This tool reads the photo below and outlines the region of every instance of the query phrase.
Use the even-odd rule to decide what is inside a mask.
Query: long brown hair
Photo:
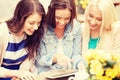
[[[26,46],[25,46],[29,54],[28,54],[30,59],[31,58],[36,54],[32,54],[37,51],[38,48],[42,37],[44,33],[44,29],[42,25],[43,25],[43,21],[45,16],[45,11],[41,3],[37,0],[20,0],[20,2],[18,3],[14,12],[14,14],[12,18],[10,20],[6,21],[9,29],[12,33],[16,33],[15,34],[20,32],[22,30],[24,23],[28,16],[35,12],[36,12],[41,15],[42,15],[42,19],[40,27],[37,28],[39,29],[35,31],[32,36],[27,35],[27,39]]]

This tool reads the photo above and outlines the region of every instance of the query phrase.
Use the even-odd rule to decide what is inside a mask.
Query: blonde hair
[[[91,6],[95,6],[98,7],[102,14],[102,22],[100,30],[100,37],[101,37],[100,41],[98,45],[101,46],[100,43],[102,43],[102,39],[105,32],[108,32],[112,30],[112,26],[111,26],[117,19],[115,11],[113,2],[111,1],[113,0],[90,0],[90,2],[87,7],[85,11],[85,23],[83,27],[83,46],[87,47],[88,49],[88,44],[90,37],[90,29],[88,25],[87,18],[89,15],[89,11],[91,7]]]

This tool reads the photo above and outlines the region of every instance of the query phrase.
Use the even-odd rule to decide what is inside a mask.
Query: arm
[[[40,54],[39,52],[37,56],[37,61],[38,65],[43,66],[44,66],[48,67],[53,65],[53,63],[55,63],[60,66],[65,66],[66,64],[66,62],[71,61],[68,57],[63,54],[59,54],[58,52],[58,54],[56,53],[57,47],[57,42],[55,42],[56,40],[54,38],[54,34],[49,35],[51,34],[47,35],[46,34],[46,38],[42,40],[41,44],[40,48],[41,46],[41,53],[39,50]]]
[[[83,59],[82,55],[81,51],[82,53],[81,49],[82,45],[81,41],[82,43],[81,39],[82,35],[81,32],[81,28],[80,23],[74,23],[74,27],[76,27],[76,29],[74,29],[73,33],[75,31],[74,35],[75,37],[74,41],[73,42],[73,57],[72,57],[74,64],[73,62],[73,67],[76,68],[78,68],[79,64],[80,63],[84,63],[84,66],[86,64],[84,59]]]
[[[42,43],[41,41],[39,52],[38,51],[37,56],[36,60],[37,58],[37,63],[42,66],[51,66],[53,62],[53,55],[55,54],[50,51],[49,52],[48,54],[46,47],[47,41],[43,40],[42,39]],[[48,49],[50,50],[52,49]],[[49,45],[48,44],[48,46],[49,46]]]
[[[120,51],[120,21],[118,21],[114,23],[113,26],[113,37],[114,37],[113,42],[114,46],[113,44],[114,47],[113,47],[115,51]]]
[[[16,78],[14,77],[19,78],[22,80],[25,80],[23,79],[28,80],[36,80],[33,74],[28,71],[24,70],[14,70],[6,69],[2,67],[0,67],[0,72],[2,72],[2,74],[0,74],[0,78],[14,78],[12,77]]]
[[[3,56],[5,52],[8,42],[8,32],[9,34],[8,30],[7,25],[6,23],[1,23],[0,26],[0,70],[1,74],[0,72],[0,77],[5,77],[5,76],[7,69],[6,69],[2,67],[1,66],[3,58]],[[3,37],[3,35],[4,35],[4,36]]]
[[[31,72],[32,72],[32,68],[36,67],[34,66],[35,58],[30,59],[28,58],[23,62],[22,63],[20,66],[20,70],[27,70]]]

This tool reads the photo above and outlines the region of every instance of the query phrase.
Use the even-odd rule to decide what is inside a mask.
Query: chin
[[[27,33],[27,35],[31,36],[32,35],[34,34],[32,33]]]
[[[91,31],[92,30],[96,29],[96,27],[90,27]]]

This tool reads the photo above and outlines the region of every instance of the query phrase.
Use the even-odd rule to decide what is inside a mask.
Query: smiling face
[[[102,22],[102,14],[100,10],[95,6],[91,6],[90,11],[89,9],[88,17],[87,18],[90,29],[91,30],[95,31],[100,30],[100,29]]]
[[[37,30],[40,24],[41,24],[42,17],[43,16],[37,13],[33,13],[32,15],[29,15],[25,21],[24,25],[23,26],[22,32],[24,33],[24,32],[28,35],[32,35],[33,34],[35,30]]]
[[[71,16],[71,12],[67,9],[60,9],[58,10],[59,9],[55,10],[55,18],[56,24],[56,28],[65,28],[66,24],[70,21]]]

